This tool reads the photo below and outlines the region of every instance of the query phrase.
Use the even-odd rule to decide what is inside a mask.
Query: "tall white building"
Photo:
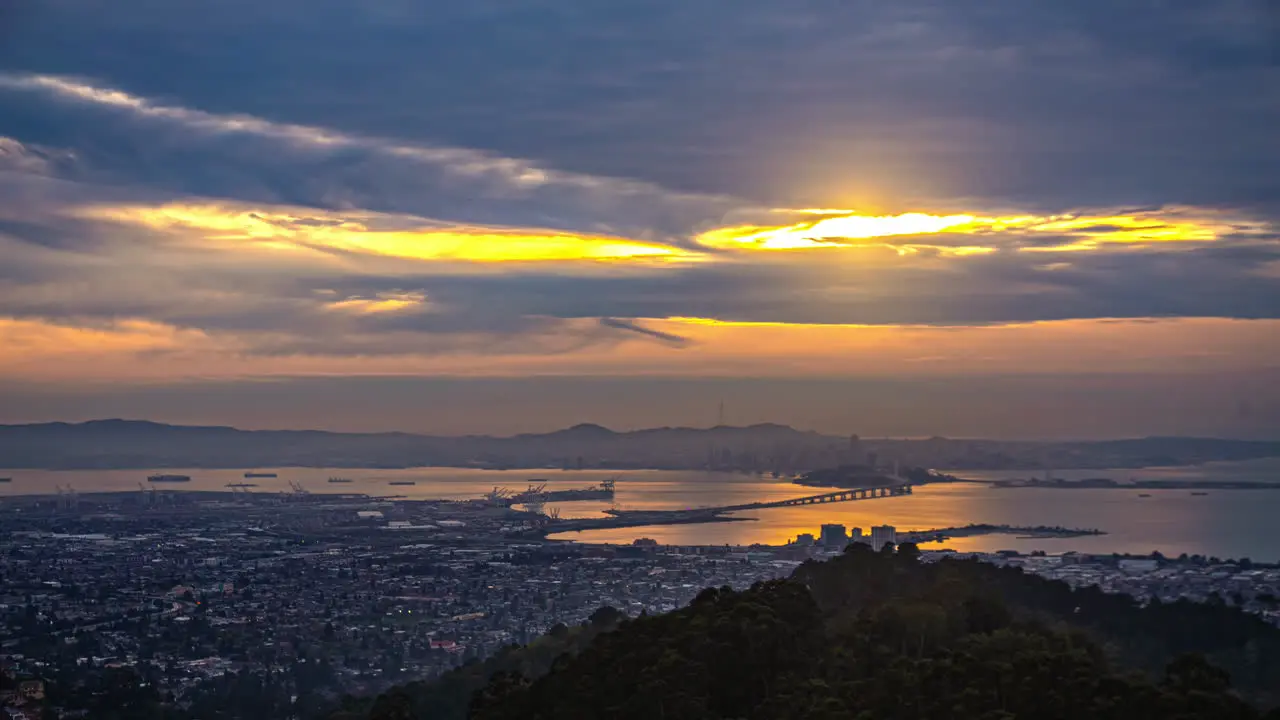
[[[893,526],[884,525],[886,526],[875,526],[871,528],[871,544],[872,548],[878,551],[882,549],[885,544],[897,545],[896,528]]]

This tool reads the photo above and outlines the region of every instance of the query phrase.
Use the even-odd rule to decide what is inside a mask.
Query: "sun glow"
[[[973,224],[976,218],[970,215],[933,216],[921,213],[908,213],[896,216],[864,216],[853,214],[833,217],[776,228],[765,228],[750,226],[724,228],[710,231],[699,236],[699,242],[707,247],[767,250],[789,250],[853,245],[848,241],[899,236],[934,234],[944,232],[958,232]],[[808,215],[814,211],[800,211]]]
[[[1090,250],[1110,245],[1139,245],[1177,242],[1190,243],[1213,242],[1227,235],[1245,235],[1267,232],[1265,223],[1229,218],[1215,211],[1168,208],[1158,210],[1123,213],[989,216],[969,214],[934,215],[917,211],[898,215],[860,215],[854,211],[809,209],[788,211],[797,216],[822,215],[820,219],[779,226],[745,225],[713,229],[699,235],[697,241],[705,247],[723,250],[787,251],[817,249],[893,247],[903,255],[926,249],[949,255],[972,255],[996,252],[995,242],[1022,251],[1051,252]],[[990,243],[959,245],[922,240],[926,237],[944,237],[959,235],[988,239]],[[1059,243],[1045,244],[1046,238],[1061,238]]]

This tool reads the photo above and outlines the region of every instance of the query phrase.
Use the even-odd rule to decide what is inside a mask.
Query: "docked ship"
[[[591,487],[548,491],[545,483],[533,484],[538,481],[531,481],[527,490],[522,493],[503,498],[509,504],[518,504],[595,500],[608,500],[614,498],[616,479],[611,478]]]
[[[329,483],[352,483],[353,481],[352,479],[339,477],[330,477],[328,480]]]
[[[249,488],[258,487],[257,483],[246,483],[242,482],[240,483],[230,483],[226,485],[226,487],[233,488]]]
[[[416,485],[416,481],[406,480],[392,480],[394,481],[389,481],[388,485],[397,486],[409,486]]]
[[[603,500],[613,499],[615,492],[616,479],[610,478],[597,485],[583,488],[554,491],[547,493],[552,501]]]
[[[243,477],[247,479],[258,478],[277,478],[279,474],[270,472],[245,472]]]
[[[168,474],[159,474],[148,476],[147,481],[153,483],[181,483],[190,482],[192,478],[186,475]]]

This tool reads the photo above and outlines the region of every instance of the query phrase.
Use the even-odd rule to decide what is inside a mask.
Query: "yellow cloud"
[[[356,314],[369,314],[392,313],[414,308],[422,308],[426,302],[426,296],[420,293],[380,293],[373,298],[353,297],[338,301],[327,303],[324,308],[330,311],[346,312]]]
[[[850,245],[849,241],[898,236],[954,232],[961,227],[971,225],[976,219],[969,215],[934,216],[921,213],[911,213],[895,216],[864,216],[853,213],[788,226],[769,228],[750,226],[723,228],[710,231],[699,236],[699,242],[707,247],[741,249],[776,250],[789,250]],[[819,210],[801,210],[802,214],[819,214]]]
[[[699,259],[700,254],[669,245],[614,237],[533,229],[502,229],[460,226],[433,226],[418,218],[362,213],[327,213],[319,211],[272,211],[208,204],[168,204],[159,206],[127,205],[82,207],[73,212],[80,217],[142,226],[160,230],[197,232],[208,241],[241,243],[264,249],[307,252],[337,250],[418,260],[475,262],[479,263],[569,261],[617,262],[686,262]]]
[[[1033,245],[1018,248],[1027,251],[1050,252],[1089,250],[1112,244],[1199,243],[1212,242],[1230,234],[1264,233],[1265,224],[1212,211],[1172,208],[1135,213],[991,216],[968,214],[935,215],[916,211],[897,215],[863,215],[853,211],[814,209],[789,211],[798,215],[822,215],[820,219],[781,226],[746,225],[708,230],[697,237],[698,243],[710,248],[736,250],[797,250],[825,248],[891,247],[906,255],[927,249],[941,254],[962,256],[994,252],[997,248],[981,244],[960,246],[914,242],[895,242],[893,238],[964,234],[980,237],[1001,233],[1034,237],[1046,235],[1061,236],[1064,242],[1051,246]]]

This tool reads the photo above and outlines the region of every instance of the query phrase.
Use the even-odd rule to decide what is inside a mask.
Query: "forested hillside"
[[[762,584],[749,590],[707,589],[688,607],[666,615],[628,620],[584,643],[603,628],[589,626],[559,633],[564,654],[549,662],[546,645],[508,652],[500,661],[474,666],[443,681],[398,689],[347,715],[375,720],[444,719],[464,717],[459,695],[491,672],[489,683],[471,698],[464,715],[475,720],[535,720],[539,718],[748,718],[766,720],[789,718],[1087,718],[1161,719],[1280,718],[1275,693],[1280,686],[1280,631],[1229,607],[1182,603],[1141,608],[1127,597],[1072,590],[1063,584],[972,561],[919,562],[915,546],[905,545],[896,553],[878,553],[854,544],[844,556],[825,563],[805,563],[790,580]]]

